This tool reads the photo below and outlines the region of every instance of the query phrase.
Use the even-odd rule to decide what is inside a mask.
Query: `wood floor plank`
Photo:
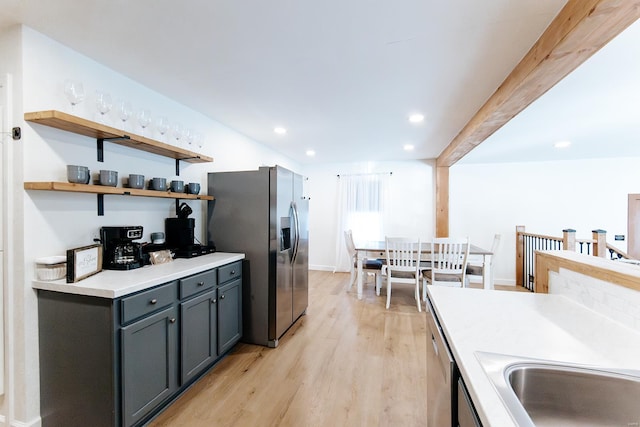
[[[276,349],[240,344],[173,404],[149,424],[153,427],[248,426],[416,426],[423,425],[426,415],[426,314],[417,312],[412,287],[394,287],[389,311],[385,309],[386,298],[384,286],[380,296],[376,296],[372,278],[364,287],[364,298],[357,301],[355,285],[347,292],[350,274],[310,271],[309,306],[307,312],[285,335]]]

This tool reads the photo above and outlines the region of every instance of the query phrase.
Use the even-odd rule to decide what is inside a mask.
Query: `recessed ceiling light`
[[[413,151],[414,149],[414,145],[410,144],[405,144],[403,147],[404,150],[407,151]]]
[[[412,123],[420,123],[424,121],[424,115],[419,113],[414,113],[409,116],[409,121]]]
[[[557,148],[566,148],[570,146],[571,145],[571,141],[566,140],[562,140],[555,143],[554,142],[554,147]]]
[[[286,128],[279,126],[274,128],[274,132],[277,134],[282,135],[286,134],[287,132]]]
[[[306,153],[307,156],[311,157],[315,156],[316,152],[313,150],[307,150]]]

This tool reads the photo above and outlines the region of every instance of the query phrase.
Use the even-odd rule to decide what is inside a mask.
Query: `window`
[[[348,262],[349,261],[344,244],[344,231],[351,229],[356,242],[361,241],[375,241],[384,240],[384,225],[383,220],[384,214],[388,173],[380,174],[370,174],[344,175],[339,176],[338,189],[338,228],[336,233],[338,245],[336,264],[336,271],[348,271],[349,267]]]

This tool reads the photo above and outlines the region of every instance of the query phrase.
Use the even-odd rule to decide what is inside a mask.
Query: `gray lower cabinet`
[[[226,284],[222,285],[218,288],[218,351],[220,355],[231,349],[240,339],[242,334],[242,281],[240,277]]]
[[[121,328],[122,368],[122,396],[124,425],[129,426],[139,421],[162,402],[175,393],[178,388],[177,373],[178,348],[177,311],[176,306],[171,306],[159,312],[127,326]]]
[[[216,291],[215,289],[180,304],[182,340],[181,345],[181,383],[186,384],[214,361],[218,355],[217,346],[217,302]]]
[[[121,425],[120,377],[120,343],[117,339],[117,319],[120,309],[115,300],[39,290],[38,295],[40,374],[40,404],[42,427],[73,426],[113,427]]]
[[[143,425],[221,358],[240,340],[242,329],[241,297],[242,293],[241,262],[236,262],[117,299],[94,297],[42,290],[38,291],[40,361],[41,414],[43,427],[86,427],[127,427]]]

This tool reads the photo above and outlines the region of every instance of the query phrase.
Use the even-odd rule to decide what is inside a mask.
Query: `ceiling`
[[[303,163],[436,158],[529,50],[567,0],[386,0],[262,1],[176,0],[0,0],[0,27],[20,22],[151,88]],[[638,109],[629,108],[637,97],[627,87],[640,72],[640,43],[635,43],[633,55],[626,50],[630,40],[639,40],[640,31],[633,26],[614,41],[631,34],[607,59],[592,58],[593,71],[584,71],[586,64],[546,95],[466,157],[463,162],[506,161],[545,156],[538,147],[546,148],[557,139],[572,138],[574,152],[580,141],[593,139],[619,148],[638,134]],[[421,112],[426,119],[417,126],[408,122],[409,113]],[[601,107],[614,111],[613,121],[606,120]],[[287,127],[286,136],[273,133],[274,126]],[[616,131],[604,133],[602,125],[615,126]],[[413,144],[414,151],[403,151],[404,144]],[[310,148],[316,152],[315,158],[304,155]],[[630,102],[619,106],[617,95]],[[622,62],[618,68],[610,65],[614,59]]]

